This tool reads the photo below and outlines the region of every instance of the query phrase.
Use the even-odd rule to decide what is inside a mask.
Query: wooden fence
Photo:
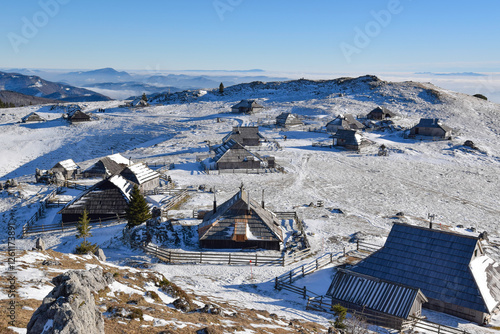
[[[148,244],[140,246],[144,251],[157,257],[162,260],[171,264],[188,263],[226,264],[243,265],[253,265],[257,266],[270,265],[282,265],[284,262],[282,256],[277,256],[261,255],[257,253],[248,253],[236,252],[232,253],[214,252],[182,252],[169,250],[161,247]]]
[[[300,289],[302,292],[302,288],[292,286],[292,283],[298,279],[310,274],[327,265],[334,262],[342,253],[333,254],[335,253],[327,253],[317,258],[312,262],[293,269],[286,273],[279,276],[275,278],[275,289]]]
[[[307,250],[308,249],[310,248],[310,244],[307,238],[307,233],[306,235],[305,230],[303,222],[298,216],[296,212],[275,212],[276,216],[280,219],[284,220],[285,219],[293,219],[298,230],[300,231],[304,241],[304,246]]]
[[[424,330],[428,332],[440,334],[470,334],[465,330],[436,323],[420,318],[410,316],[407,320],[403,321],[402,330],[419,329]],[[332,309],[333,304],[331,298],[327,296],[310,296],[308,300],[306,308],[310,310],[320,311],[321,312],[334,313]],[[349,310],[349,312],[355,313],[356,315],[370,323],[379,324],[387,322],[387,318],[386,316]]]
[[[162,213],[166,213],[179,203],[186,197],[188,196],[188,191],[187,189],[183,189],[174,192],[176,195],[172,198],[167,201],[166,204],[162,205],[161,210],[162,208]]]
[[[43,200],[39,202],[39,207],[38,209],[33,216],[31,216],[28,220],[23,226],[22,230],[23,232],[21,236],[22,238],[24,235],[24,231],[31,226],[39,219],[42,217],[45,212],[46,208],[51,204],[49,204],[53,197],[57,194],[61,192],[61,188],[59,186],[46,196],[45,196]]]
[[[62,232],[77,228],[76,227],[78,222],[67,222],[65,223],[62,222],[54,224],[47,224],[27,226],[23,226],[22,237],[32,234],[42,233],[49,232],[54,232],[58,231]],[[121,216],[117,216],[117,219],[109,220],[101,221],[103,220],[91,220],[89,224],[94,227],[100,227],[113,225],[122,224],[124,221]]]
[[[257,253],[231,252],[200,252],[178,251],[167,249],[162,247],[149,244],[144,245],[139,245],[144,251],[164,261],[172,264],[191,263],[203,263],[222,264],[220,263],[247,265],[274,265],[285,266],[302,260],[312,255],[310,249],[303,250],[290,255],[261,255]]]

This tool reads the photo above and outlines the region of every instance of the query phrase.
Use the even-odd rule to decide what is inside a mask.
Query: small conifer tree
[[[142,97],[141,99],[146,102],[148,101],[148,99],[145,93],[144,94],[143,92]]]
[[[91,243],[87,241],[87,238],[92,236],[90,229],[91,229],[90,220],[87,210],[85,209],[77,224],[76,228],[77,228],[76,238],[79,239],[83,238],[82,242],[76,249],[77,254],[86,254],[87,252],[91,252],[95,249],[96,245]]]
[[[337,317],[334,323],[334,327],[340,329],[342,329],[346,327],[344,323],[347,313],[347,308],[346,308],[339,304],[337,304],[333,306],[332,309]]]
[[[219,86],[219,93],[222,94],[223,94],[224,90],[224,86],[222,82],[221,82]]]
[[[131,195],[129,205],[126,211],[126,216],[128,223],[127,227],[131,228],[135,226],[139,225],[145,222],[152,217],[149,210],[149,207],[144,197],[141,193],[137,185],[134,185]]]

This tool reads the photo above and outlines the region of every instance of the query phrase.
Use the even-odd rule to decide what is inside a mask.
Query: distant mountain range
[[[0,72],[0,90],[6,90],[28,95],[67,102],[78,102],[101,101],[106,101],[111,99],[106,96],[87,89],[75,87],[70,85],[53,82],[45,80],[38,76],[30,75],[24,75],[17,73],[12,73]]]
[[[17,92],[9,91],[0,91],[0,100],[5,103],[11,103],[15,105],[15,107],[30,105],[58,103],[58,100],[50,99],[28,95],[22,94]]]
[[[88,86],[95,83],[112,82],[122,82],[133,81],[133,77],[128,73],[124,71],[119,72],[112,68],[105,68],[101,69],[87,71],[81,71],[64,73],[59,75],[57,81],[66,82],[74,85],[81,86]]]

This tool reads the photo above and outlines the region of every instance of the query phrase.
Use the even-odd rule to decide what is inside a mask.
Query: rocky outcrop
[[[101,261],[106,261],[106,257],[104,252],[101,248],[97,248],[94,253],[95,256]]]
[[[45,297],[42,304],[34,313],[27,327],[27,334],[68,334],[73,333],[100,334],[104,334],[104,321],[101,313],[96,306],[93,294],[103,289],[114,281],[111,273],[103,274],[102,268],[98,267],[89,270],[73,270],[53,278],[52,282],[55,286],[53,290]]]
[[[35,244],[35,249],[38,250],[42,251],[46,250],[45,242],[41,238],[37,238]]]

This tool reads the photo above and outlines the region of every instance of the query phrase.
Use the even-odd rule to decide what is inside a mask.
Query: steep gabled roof
[[[136,184],[140,185],[145,183],[149,181],[160,177],[159,173],[153,170],[148,167],[143,163],[137,163],[127,167],[121,171],[120,175],[126,179]]]
[[[126,166],[132,165],[132,161],[124,157],[121,154],[118,153],[104,157],[99,160],[93,165],[83,172],[94,174],[111,175],[119,174]]]
[[[425,296],[429,298],[487,313],[490,311],[483,298],[469,266],[478,246],[478,238],[470,236],[398,223],[395,222],[383,248],[373,254],[355,266],[352,270],[359,273],[421,289]]]
[[[238,108],[242,107],[249,108],[262,108],[264,107],[255,101],[257,100],[251,100],[246,99],[242,100],[238,103],[235,105],[231,107],[234,108]]]
[[[354,304],[364,308],[372,310],[400,318],[407,319],[418,296],[419,296],[424,303],[428,301],[419,289],[407,286],[346,270],[342,269],[338,269],[326,294],[337,300]]]
[[[276,119],[276,123],[279,125],[298,125],[303,124],[296,114],[288,113],[289,112],[284,112],[277,116]]]
[[[353,130],[347,130],[339,129],[341,130],[337,130],[337,132],[330,137],[344,140],[345,141],[345,145],[351,145],[353,146],[360,145],[362,140],[361,136],[357,131]]]
[[[443,124],[442,124],[440,120],[436,118],[434,119],[425,119],[423,117],[415,127],[424,128],[440,128],[447,132],[452,130],[451,128]]]
[[[68,171],[72,171],[81,168],[71,159],[67,159],[57,163],[53,168],[62,168]]]
[[[243,150],[248,157],[251,157],[256,160],[260,160],[261,162],[262,158],[257,154],[251,152],[244,147],[233,139],[229,139],[228,141],[221,145],[217,147],[214,151],[216,155],[213,159],[215,162],[219,162],[226,154],[232,150]]]
[[[379,106],[377,107],[368,113],[368,115],[374,113],[382,113],[383,117],[384,118],[388,116],[390,117],[394,117],[398,115],[397,114],[384,107],[381,107]]]
[[[353,115],[351,114],[347,114],[343,115],[338,116],[333,120],[327,123],[327,126],[330,125],[342,126],[345,129],[352,129],[350,128],[359,129],[364,129],[365,127],[362,123],[355,119]]]
[[[89,214],[95,214],[104,213],[108,214],[121,213],[125,212],[129,202],[132,188],[131,184],[120,175],[115,175],[107,179],[104,179],[82,193],[64,206],[58,213],[67,214],[79,214],[86,208]]]
[[[40,122],[47,121],[35,112],[32,112],[22,118],[22,122]]]
[[[273,213],[263,208],[255,201],[251,199],[247,191],[241,188],[240,191],[217,208],[216,212],[211,212],[206,214],[203,221],[198,228],[200,240],[231,240],[236,233],[245,235],[247,240],[268,240],[283,241],[283,236],[281,228],[278,221]]]
[[[245,126],[239,127],[233,127],[232,131],[223,138],[222,141],[224,143],[231,139],[232,139],[241,144],[246,140],[250,139],[251,140],[261,140],[266,139],[260,134],[258,126]]]

